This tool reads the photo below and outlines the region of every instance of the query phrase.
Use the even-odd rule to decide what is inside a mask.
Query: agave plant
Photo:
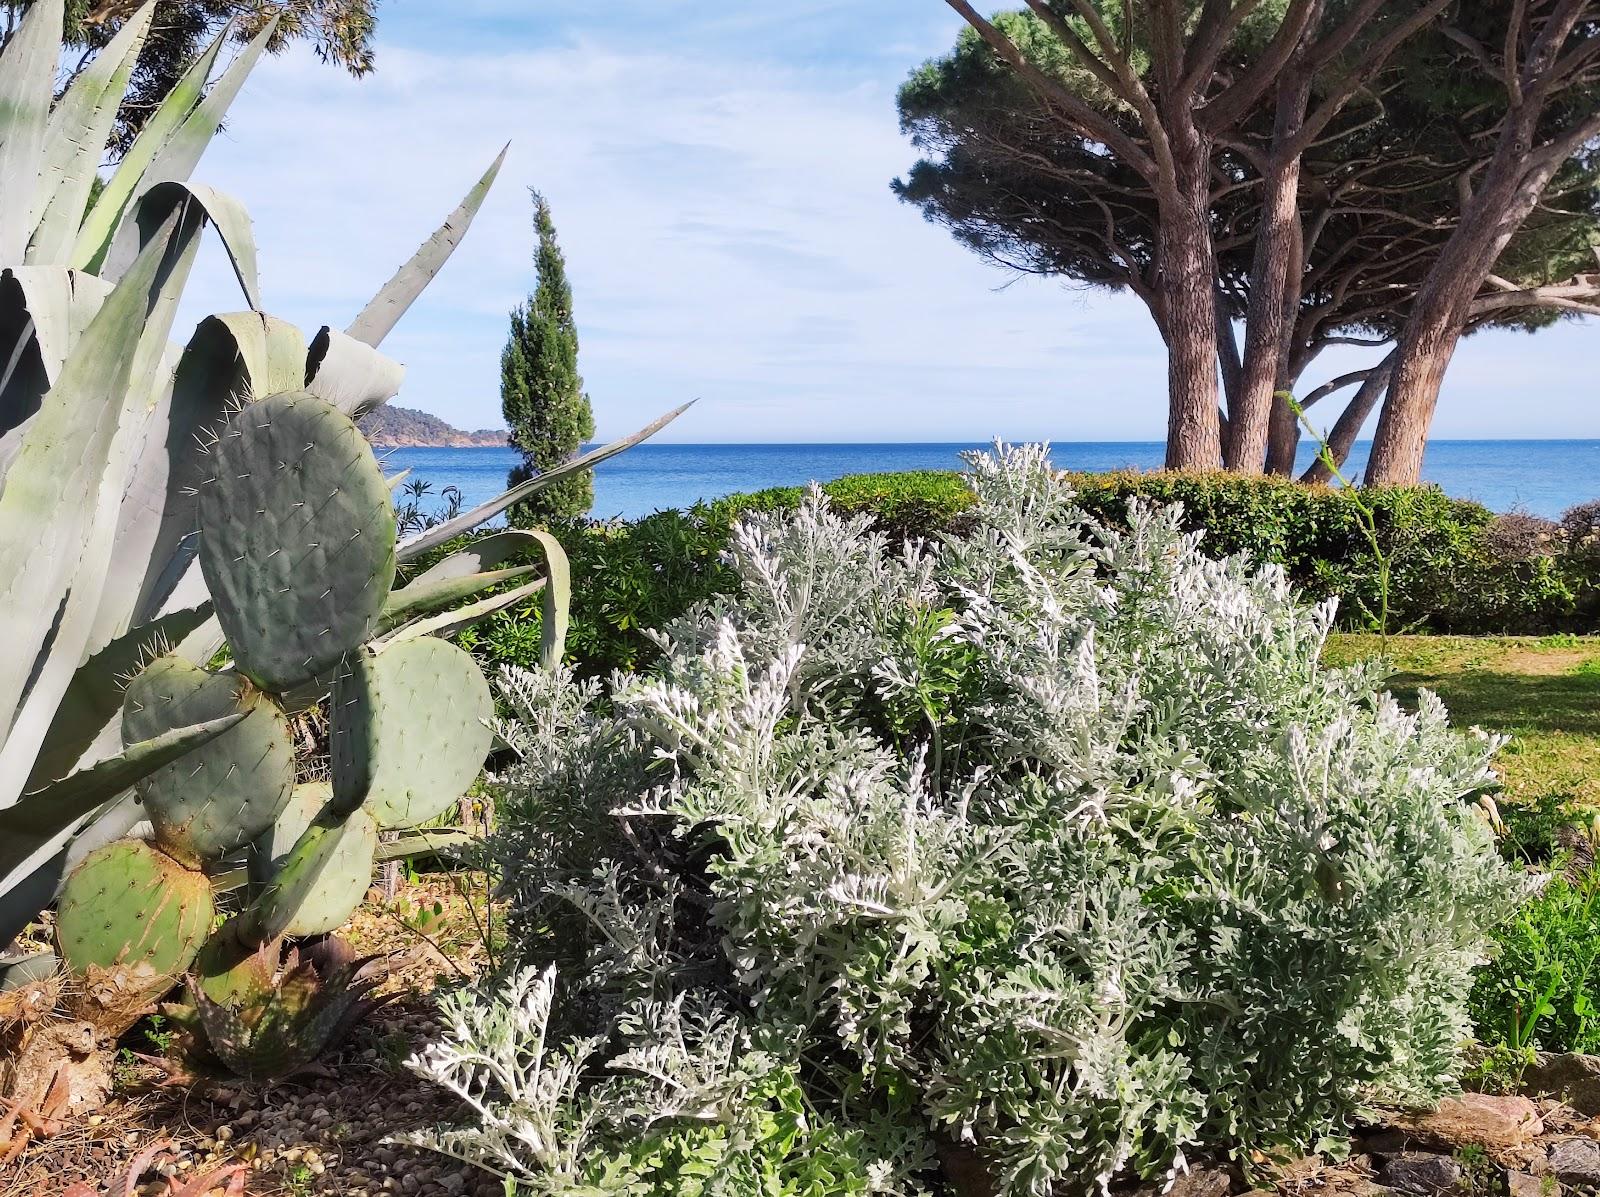
[[[249,718],[240,708],[123,742],[125,681],[159,653],[201,668],[225,642],[198,549],[203,484],[213,469],[208,448],[244,403],[281,392],[305,393],[353,419],[397,394],[404,370],[377,348],[465,235],[504,158],[504,150],[460,205],[343,332],[327,325],[311,336],[263,311],[249,219],[237,200],[188,179],[274,28],[270,25],[212,82],[226,29],[164,101],[90,204],[115,112],[154,16],[155,0],[145,3],[53,103],[64,0],[34,0],[0,55],[0,642],[0,950],[52,898],[66,869],[129,830],[140,818],[129,788]],[[417,580],[382,603],[384,625],[442,634],[511,600],[482,596],[494,566],[479,555],[477,577]],[[168,343],[178,302],[206,227],[219,233],[241,287],[246,310],[205,318],[183,346]],[[680,408],[635,435],[540,477],[395,547],[400,565],[487,520],[523,496],[642,440],[682,412]],[[565,565],[551,564],[545,600],[554,632],[564,605]]]
[[[357,957],[345,942],[329,934],[290,948],[281,958],[275,947],[264,947],[247,956],[228,976],[193,985],[187,1001],[168,1003],[164,1008],[178,1032],[182,1063],[199,1074],[268,1082],[305,1069],[345,1037],[354,1025],[393,997],[373,995],[382,979],[373,956]]]

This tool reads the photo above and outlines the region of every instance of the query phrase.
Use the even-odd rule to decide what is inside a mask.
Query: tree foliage
[[[310,45],[320,59],[360,77],[375,69],[373,42],[380,0],[162,0],[157,8],[151,28],[122,105],[111,147],[115,153],[126,149],[160,100],[165,97],[213,38],[231,23],[230,41],[243,46],[274,19],[279,24],[267,47],[274,54],[299,41]],[[86,60],[114,36],[124,20],[139,8],[139,0],[67,0],[66,45]],[[22,0],[0,0],[7,26],[14,22],[24,4]]]
[[[590,403],[577,368],[578,338],[573,315],[572,294],[549,205],[543,195],[533,192],[537,238],[535,290],[526,303],[512,310],[510,333],[502,355],[502,406],[512,446],[520,451],[524,461],[510,472],[509,486],[570,460],[596,431]],[[514,523],[542,523],[586,514],[593,502],[592,479],[586,472],[553,485],[513,510]]]
[[[894,189],[974,250],[1007,268],[1133,292],[1146,303],[1172,354],[1212,343],[1227,403],[1223,440],[1230,466],[1259,470],[1264,401],[1297,383],[1324,347],[1351,342],[1385,350],[1400,339],[1414,302],[1462,223],[1463,205],[1495,154],[1508,113],[1505,80],[1485,48],[1506,40],[1507,7],[1458,0],[1376,5],[1367,0],[1124,6],[1089,0],[1028,0],[1026,9],[985,20],[961,0],[949,1],[970,23],[952,50],[915,70],[899,92],[902,126],[923,156]],[[1600,161],[1586,145],[1562,155],[1530,209],[1506,224],[1507,240],[1485,259],[1462,314],[1464,333],[1495,323],[1530,328],[1597,306],[1593,247],[1600,224]],[[1203,223],[1186,228],[1188,266],[1209,260],[1211,288],[1190,287],[1179,304],[1172,286],[1174,226],[1187,218],[1170,178],[1186,136],[1203,159]],[[1535,142],[1571,125],[1593,100],[1581,78],[1596,56],[1579,28],[1568,73],[1554,88]],[[1333,438],[1344,449],[1384,389],[1389,358],[1382,352],[1375,364],[1307,397],[1313,400],[1371,381],[1353,402],[1354,425]],[[1267,464],[1280,471],[1292,468],[1296,426],[1280,402],[1272,415]],[[1518,9],[1541,32],[1581,0],[1548,0]],[[1162,23],[1180,9],[1189,16],[1163,36]],[[1173,385],[1194,387],[1194,370]],[[1169,396],[1175,414],[1187,396]]]

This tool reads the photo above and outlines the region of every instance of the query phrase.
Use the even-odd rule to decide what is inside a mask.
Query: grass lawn
[[[1377,636],[1344,634],[1332,638],[1325,655],[1330,664],[1343,664],[1366,657],[1385,656],[1394,666],[1390,686],[1403,702],[1425,686],[1444,699],[1454,722],[1512,735],[1513,739],[1498,758],[1510,800],[1527,801],[1557,793],[1600,806],[1600,636],[1488,637],[1393,636],[1385,650]]]

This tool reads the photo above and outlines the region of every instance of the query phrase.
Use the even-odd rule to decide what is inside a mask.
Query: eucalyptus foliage
[[[1431,694],[1410,714],[1377,688],[1378,668],[1323,669],[1318,660],[1335,608],[1301,603],[1279,568],[1206,558],[1176,509],[1133,504],[1121,530],[1088,521],[1039,447],[971,456],[974,530],[938,543],[895,545],[862,518],[842,518],[817,491],[794,513],[751,516],[734,529],[730,558],[742,587],[667,628],[658,667],[601,683],[507,669],[502,696],[519,715],[502,730],[522,759],[503,779],[501,861],[523,969],[498,996],[453,999],[447,1033],[416,1065],[472,1099],[476,1121],[426,1141],[541,1193],[967,1193],[974,1162],[1005,1197],[1105,1189],[1116,1176],[1169,1174],[1197,1154],[1339,1146],[1367,1102],[1425,1103],[1452,1087],[1472,968],[1514,889],[1477,801],[1492,784],[1492,738],[1456,732]],[[774,1129],[784,1085],[799,1089],[801,1125]],[[826,1166],[838,1187],[806,1187],[791,1174],[801,1164]]]

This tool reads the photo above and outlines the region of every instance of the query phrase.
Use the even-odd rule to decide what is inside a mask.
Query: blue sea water
[[[643,444],[597,467],[594,516],[633,518],[664,508],[685,507],[696,501],[773,486],[828,480],[850,473],[960,468],[959,452],[977,445],[941,444]],[[1554,518],[1571,505],[1600,497],[1600,440],[1447,441],[1430,442],[1425,458],[1423,476],[1453,496],[1478,500],[1495,511],[1519,510]],[[412,478],[429,481],[435,493],[450,485],[458,488],[467,507],[499,494],[516,455],[506,448],[411,448],[383,451],[386,470],[412,469]],[[1052,446],[1052,458],[1060,468],[1092,471],[1160,467],[1164,455],[1161,442],[1059,442]],[[1357,473],[1364,466],[1366,445],[1358,445],[1350,466]]]

